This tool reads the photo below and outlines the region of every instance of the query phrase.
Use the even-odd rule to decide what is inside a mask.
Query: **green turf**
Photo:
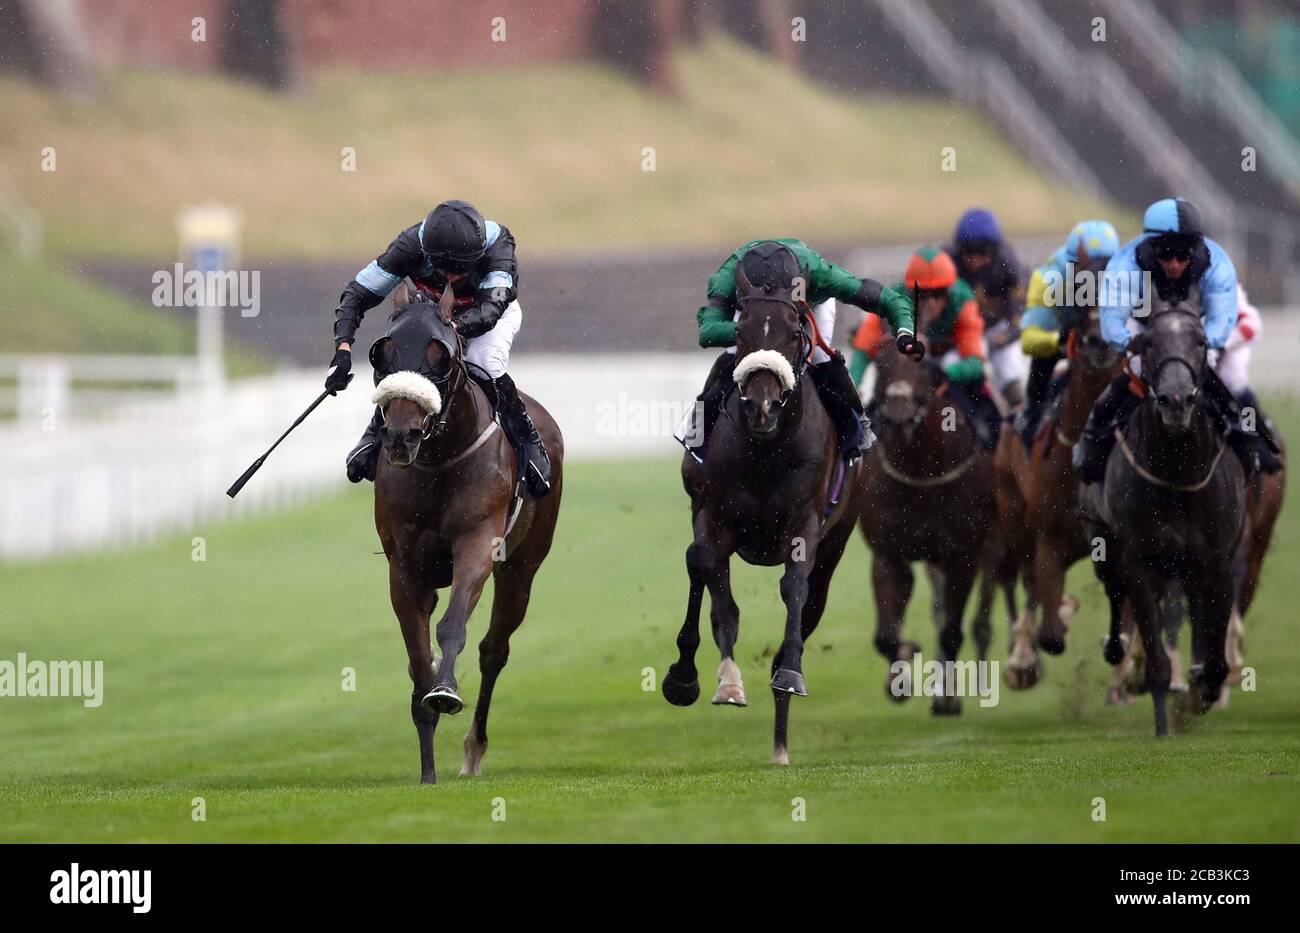
[[[775,571],[744,568],[734,576],[743,619],[739,655],[753,704],[746,710],[709,707],[715,650],[702,648],[705,699],[685,710],[641,689],[644,667],[658,679],[672,658],[685,595],[686,507],[671,460],[633,465],[575,465],[569,470],[559,538],[498,689],[482,779],[456,778],[468,714],[443,722],[438,738],[440,786],[420,787],[404,651],[387,601],[385,567],[371,526],[369,488],[294,513],[194,531],[206,538],[207,561],[193,562],[189,535],[145,551],[1,568],[0,657],[91,658],[106,662],[105,703],[87,710],[75,699],[0,699],[0,840],[658,841],[839,840],[1300,841],[1300,655],[1292,611],[1299,598],[1300,512],[1284,514],[1256,608],[1248,620],[1247,662],[1258,669],[1259,687],[1170,741],[1154,741],[1149,701],[1120,709],[1103,707],[1102,597],[1086,566],[1075,569],[1072,588],[1084,599],[1066,657],[1049,660],[1046,681],[1030,693],[1002,692],[1000,706],[936,721],[921,699],[896,708],[883,695],[884,664],[872,651],[866,550],[856,538],[839,571],[828,614],[805,655],[810,698],[795,702],[789,769],[769,766],[771,706],[764,673],[781,625]],[[935,641],[919,605],[908,625],[928,649]],[[1300,407],[1276,408],[1290,437],[1300,437]],[[473,663],[462,666],[462,693],[472,701],[480,679]],[[340,689],[343,667],[357,670],[357,692]],[[1095,796],[1106,799],[1107,822],[1090,819]],[[206,799],[207,821],[190,819],[195,796]],[[806,822],[790,818],[795,797],[806,801]],[[482,607],[472,622],[471,646],[485,629]],[[504,800],[505,821],[491,819],[496,799]]]

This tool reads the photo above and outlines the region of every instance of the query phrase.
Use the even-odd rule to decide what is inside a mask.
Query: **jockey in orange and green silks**
[[[698,401],[701,416],[698,430],[693,420],[677,436],[695,458],[703,463],[710,431],[734,383],[737,302],[736,269],[742,268],[748,281],[757,286],[788,290],[796,278],[802,278],[818,336],[829,346],[834,328],[837,300],[867,310],[869,318],[881,317],[889,323],[901,352],[917,357],[924,354],[924,346],[915,338],[914,311],[909,296],[856,275],[829,261],[798,239],[780,238],[748,242],[731,253],[708,281],[707,303],[697,311],[700,347],[729,347],[716,361]],[[866,423],[861,400],[840,354],[814,345],[807,371],[828,414],[835,424],[840,453],[851,461],[866,450],[873,439]]]
[[[895,290],[918,295],[917,316],[918,330],[949,381],[951,397],[964,409],[981,441],[990,446],[995,445],[1001,418],[986,388],[986,355],[984,343],[984,320],[973,290],[958,274],[955,262],[948,253],[938,247],[924,247],[910,256],[903,281],[894,286]],[[849,371],[855,382],[860,382],[884,338],[878,319],[868,316],[860,326],[853,340],[854,351]]]
[[[1081,272],[1101,273],[1120,247],[1117,231],[1112,224],[1104,220],[1087,220],[1076,223],[1063,246],[1055,251],[1047,262],[1036,268],[1030,278],[1021,325],[1021,348],[1032,359],[1026,394],[1028,403],[1017,421],[1017,427],[1027,444],[1031,443],[1047,400],[1052,376],[1069,333],[1078,325],[1075,308],[1058,306],[1061,300],[1071,293],[1066,277]]]

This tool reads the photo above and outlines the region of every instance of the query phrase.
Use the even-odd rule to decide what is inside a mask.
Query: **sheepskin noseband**
[[[759,370],[768,370],[776,375],[784,392],[792,391],[795,385],[795,374],[789,361],[776,350],[758,350],[748,354],[736,365],[733,378],[738,385],[743,385],[748,377]]]
[[[392,400],[399,398],[411,400],[419,405],[426,414],[433,415],[440,413],[442,405],[441,395],[433,382],[418,373],[410,371],[400,371],[383,378],[375,389],[372,399],[375,404],[382,407]]]

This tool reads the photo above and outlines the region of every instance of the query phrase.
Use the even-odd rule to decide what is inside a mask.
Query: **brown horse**
[[[914,641],[900,642],[900,631],[915,582],[911,562],[925,561],[939,590],[934,607],[941,618],[939,662],[956,661],[963,639],[962,614],[977,575],[1003,549],[996,523],[991,455],[979,442],[960,408],[945,398],[948,384],[940,369],[932,364],[919,364],[897,352],[893,345],[883,345],[875,360],[878,369],[873,399],[874,416],[881,437],[865,461],[862,477],[862,502],[872,504],[861,509],[860,526],[872,553],[872,580],[877,610],[876,648],[892,665],[886,677],[886,695],[901,703],[911,692],[897,689],[894,662],[909,661],[920,648]],[[931,699],[934,714],[960,714],[960,698],[947,692]]]
[[[733,553],[752,565],[784,566],[779,590],[786,609],[784,636],[772,662],[771,686],[775,703],[773,764],[788,765],[788,722],[790,697],[807,695],[802,669],[803,646],[824,613],[831,578],[851,533],[857,511],[857,462],[839,479],[843,495],[828,514],[828,503],[840,468],[835,431],[804,368],[811,349],[804,328],[804,306],[792,298],[792,292],[766,293],[751,287],[738,266],[739,316],[735,378],[737,389],[726,399],[702,465],[688,454],[683,459],[682,477],[691,502],[694,538],[685,555],[690,584],[685,621],[677,637],[679,656],[665,675],[661,688],[668,702],[683,707],[695,702],[700,692],[695,656],[699,645],[699,619],[704,591],[710,592],[712,632],[721,654],[715,705],[746,706],[744,688],[733,651],[739,634],[739,609],[730,590],[729,564]]]
[[[1033,687],[1041,675],[1038,646],[1055,655],[1064,650],[1066,629],[1079,601],[1064,594],[1065,576],[1070,566],[1090,553],[1080,520],[1078,481],[1071,464],[1071,448],[1078,438],[1096,400],[1122,364],[1122,358],[1101,338],[1098,312],[1094,309],[1068,343],[1069,372],[1064,394],[1055,408],[1047,413],[1028,457],[1016,431],[1003,431],[995,455],[999,520],[1010,547],[1019,555],[1028,604],[1012,626],[1011,650],[1004,673],[1009,686],[1018,689]],[[1042,618],[1035,638],[1034,613],[1041,608]]]
[[[456,661],[465,646],[468,622],[490,573],[495,582],[490,624],[478,650],[482,682],[471,726],[465,738],[462,775],[478,775],[487,745],[487,721],[494,685],[509,656],[509,638],[524,620],[534,576],[549,552],[560,506],[563,441],[555,422],[536,400],[523,396],[550,455],[553,467],[552,492],[540,501],[518,497],[518,460],[499,425],[487,396],[466,371],[461,340],[450,324],[450,288],[439,305],[417,300],[405,308],[370,353],[378,372],[390,373],[376,387],[375,400],[382,408],[385,422],[381,437],[384,453],[375,479],[375,521],[389,567],[390,598],[406,644],[413,687],[411,711],[419,739],[422,783],[436,783],[433,738],[440,716],[458,713],[465,706],[457,692]],[[431,651],[429,622],[441,588],[451,587],[448,607],[435,627],[440,659]]]

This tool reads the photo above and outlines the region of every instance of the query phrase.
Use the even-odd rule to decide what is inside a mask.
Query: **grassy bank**
[[[516,70],[425,75],[339,73],[315,75],[300,91],[280,96],[211,76],[124,71],[107,75],[100,98],[79,104],[12,78],[0,77],[0,161],[45,219],[50,250],[59,255],[173,256],[177,209],[198,201],[236,204],[244,214],[246,255],[288,257],[367,255],[443,197],[466,197],[512,227],[527,253],[652,246],[730,245],[769,232],[820,238],[933,240],[946,234],[960,211],[976,202],[999,209],[1009,230],[1053,233],[1100,209],[1041,176],[976,112],[936,99],[841,94],[812,83],[735,44],[716,39],[679,56],[679,94],[660,97],[596,64],[577,63]],[[45,146],[56,150],[56,172],[40,170]],[[956,171],[940,171],[946,147],[955,150]],[[345,147],[356,152],[356,172],[342,170]],[[654,149],[654,171],[644,171],[647,147]]]

